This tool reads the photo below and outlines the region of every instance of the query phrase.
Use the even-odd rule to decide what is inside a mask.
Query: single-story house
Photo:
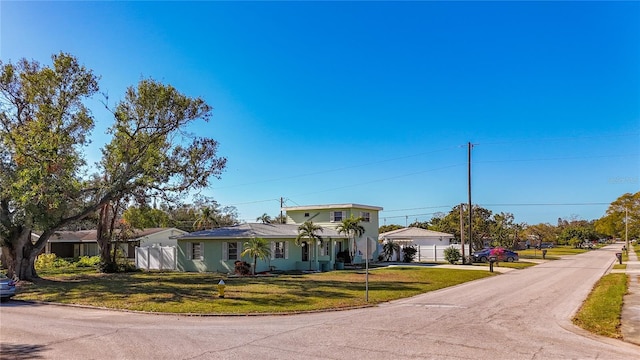
[[[45,253],[51,253],[55,254],[59,257],[68,258],[84,256],[94,256],[99,255],[99,248],[97,242],[97,230],[80,230],[78,231],[57,231],[49,238],[45,248]],[[133,237],[128,240],[126,244],[120,244],[120,247],[128,258],[134,258],[135,254],[135,247],[142,247],[155,245],[166,246],[177,246],[177,242],[176,237],[188,233],[184,231],[176,228],[147,228],[135,230]]]
[[[298,224],[278,224],[246,223],[238,225],[199,231],[183,235],[178,237],[178,270],[190,272],[212,272],[233,273],[235,269],[235,262],[241,260],[251,264],[254,260],[247,256],[241,257],[245,242],[252,238],[262,238],[269,241],[270,251],[270,257],[265,260],[258,259],[256,268],[256,272],[279,270],[322,270],[326,271],[334,268],[338,251],[346,245],[347,239],[344,234],[340,234],[334,229],[323,226],[323,231],[318,233],[323,239],[320,243],[311,244],[307,241],[302,241],[301,246],[295,245],[295,240],[298,235]]]

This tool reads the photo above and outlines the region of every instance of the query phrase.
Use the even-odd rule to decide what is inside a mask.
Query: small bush
[[[95,267],[100,264],[100,257],[98,256],[89,257],[87,256],[81,256],[75,264],[74,263],[75,267]]]
[[[340,262],[341,261],[347,264],[350,264],[351,262],[351,258],[349,252],[350,251],[345,250],[344,251],[338,252],[336,258],[336,260]]]
[[[71,266],[70,262],[62,258],[58,258],[55,254],[42,254],[37,257],[34,265],[37,270],[49,270],[67,267]]]
[[[403,252],[404,253],[403,260],[405,263],[409,263],[414,261],[417,253],[417,250],[415,246],[406,246],[408,247],[404,247]]]
[[[451,264],[453,264],[457,262],[461,259],[461,254],[459,250],[459,249],[453,247],[449,247],[444,250],[444,254],[445,260]]]
[[[241,261],[237,260],[239,261],[235,261],[234,266],[235,264],[235,273],[242,276],[249,275],[251,274],[251,267],[247,262]]]
[[[134,272],[138,271],[135,265],[125,259],[126,260],[120,261],[115,262],[117,263],[99,261],[98,265],[98,269],[103,273],[117,273],[130,272]]]

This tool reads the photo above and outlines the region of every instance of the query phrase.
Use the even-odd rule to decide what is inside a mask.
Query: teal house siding
[[[200,231],[184,235],[178,238],[178,269],[187,272],[210,272],[233,273],[235,268],[235,261],[240,260],[252,264],[253,258],[240,256],[245,242],[252,238],[263,238],[269,242],[271,253],[270,258],[257,260],[256,272],[273,271],[306,270],[330,270],[334,268],[336,243],[344,241],[344,236],[329,228],[325,228],[320,234],[325,239],[321,250],[319,244],[315,245],[313,252],[303,259],[303,253],[309,250],[304,247],[295,244],[299,225],[293,224],[240,224],[242,225]],[[318,256],[318,262],[316,266],[315,256]]]
[[[353,260],[354,263],[360,263],[364,261],[365,242],[367,238],[374,239],[375,245],[375,250],[369,260],[377,260],[378,252],[377,240],[379,235],[378,231],[379,227],[379,213],[383,208],[381,207],[357,204],[334,204],[330,205],[320,205],[285,207],[281,209],[286,212],[286,219],[288,224],[301,224],[306,221],[310,221],[325,228],[336,229],[340,224],[342,219],[348,218],[352,216],[356,218],[365,216],[365,220],[359,223],[365,230],[364,234],[356,239],[356,246],[357,250]],[[346,239],[337,243],[333,251],[336,253],[342,250],[348,250],[349,244]]]

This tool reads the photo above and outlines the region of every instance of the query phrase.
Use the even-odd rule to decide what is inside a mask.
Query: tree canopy
[[[624,239],[628,232],[629,239],[640,238],[640,192],[633,193],[625,193],[610,204],[604,216],[595,222],[595,229],[599,232],[608,236],[618,238]]]
[[[86,146],[90,141],[94,120],[84,101],[99,91],[97,76],[83,66],[71,54],[61,53],[53,56],[51,66],[43,66],[34,61],[21,60],[15,64],[0,62],[0,238],[10,275],[15,278],[29,279],[37,276],[33,265],[35,258],[54,231],[99,212],[99,233],[106,233],[107,227],[113,229],[120,205],[141,198],[156,197],[168,202],[176,201],[193,191],[207,187],[212,178],[220,177],[227,160],[217,156],[217,142],[213,139],[196,136],[187,132],[187,126],[196,121],[209,121],[212,109],[203,99],[187,97],[174,88],[151,79],[145,79],[127,89],[124,97],[111,111],[113,122],[108,132],[112,139],[102,148],[102,159],[90,173],[86,163]],[[43,233],[35,244],[30,241],[33,229]],[[109,248],[112,239],[108,239],[99,245]]]

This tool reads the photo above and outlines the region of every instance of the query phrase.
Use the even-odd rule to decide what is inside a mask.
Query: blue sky
[[[201,96],[215,108],[211,122],[194,125],[191,131],[220,141],[220,155],[229,158],[225,174],[204,192],[225,206],[236,206],[242,220],[251,221],[263,213],[278,214],[281,196],[287,206],[353,202],[384,207],[380,224],[422,221],[467,200],[467,142],[473,142],[473,202],[497,212],[512,212],[519,223],[556,222],[558,217],[601,218],[609,203],[624,193],[640,190],[640,2],[105,2],[0,2],[0,58],[4,63],[24,57],[48,64],[52,53],[69,52],[102,77],[100,83],[113,105],[130,85],[147,76],[171,84],[189,96]],[[96,161],[111,119],[96,100],[92,106],[96,121],[91,157]]]

